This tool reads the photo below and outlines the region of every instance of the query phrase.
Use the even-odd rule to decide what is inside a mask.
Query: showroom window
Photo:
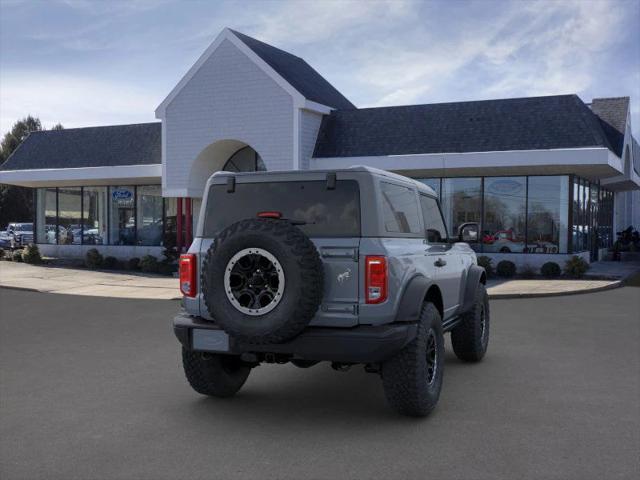
[[[135,186],[116,186],[114,187],[109,187],[110,208],[109,229],[109,243],[112,245],[136,245],[135,200]]]
[[[393,233],[413,233],[420,234],[421,229],[419,216],[418,205],[415,191],[410,188],[385,182],[381,182],[382,196],[383,218],[386,231]]]
[[[482,251],[492,253],[527,253],[526,232],[526,177],[485,177],[484,182],[484,217],[482,237]]]
[[[80,245],[82,242],[82,223],[81,219],[82,201],[82,191],[80,187],[67,187],[65,188],[58,188],[58,244],[63,245]]]
[[[41,244],[80,245],[131,245],[160,246],[166,243],[162,237],[172,233],[175,239],[176,199],[163,199],[160,185],[148,185],[144,186],[103,186],[40,188],[36,190],[36,241]],[[164,216],[169,216],[168,223]]]
[[[83,187],[83,244],[94,245],[99,245],[107,243],[107,213],[108,209],[107,200],[107,187]]]
[[[163,199],[161,193],[161,188],[159,185],[137,186],[137,216],[136,220],[137,228],[137,245],[161,245],[163,233]]]
[[[452,236],[457,236],[459,227],[463,224],[468,223],[476,223],[480,227],[482,202],[482,182],[481,178],[442,178],[442,187],[441,204],[446,224]],[[470,244],[474,250],[479,251],[480,247],[479,241]]]
[[[527,238],[528,248],[531,253],[568,253],[567,245],[568,235],[567,231],[569,202],[569,181],[567,176],[529,176],[528,181],[528,199]]]
[[[601,188],[600,191],[600,203],[598,211],[598,216],[599,248],[607,248],[612,247],[613,243],[613,193]]]
[[[56,244],[57,216],[57,188],[41,188],[37,190],[36,199],[36,242],[42,244]]]
[[[441,205],[450,237],[457,236],[458,228],[464,223],[477,223],[482,232],[481,243],[470,243],[476,252],[497,253],[569,253],[569,207],[573,218],[572,234],[573,252],[590,249],[589,232],[604,231],[607,238],[612,236],[609,232],[613,210],[611,200],[595,185],[573,176],[573,196],[570,204],[570,185],[568,176],[506,176],[502,177],[463,178],[426,178],[417,180],[436,189],[440,186]],[[599,238],[600,245],[611,240]],[[602,218],[603,227],[598,227],[598,218]],[[600,205],[593,204],[599,198]]]
[[[172,197],[164,199],[164,232],[163,245],[168,248],[176,247],[175,246],[177,235],[177,199]]]

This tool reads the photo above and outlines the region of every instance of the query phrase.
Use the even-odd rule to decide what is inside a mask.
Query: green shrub
[[[156,257],[151,255],[145,255],[140,261],[140,268],[143,272],[148,273],[157,273],[159,265],[158,261]]]
[[[565,273],[569,276],[576,278],[579,278],[583,276],[589,268],[589,264],[581,257],[577,256],[573,256],[572,258],[566,261],[565,266]]]
[[[489,277],[493,276],[494,272],[494,271],[491,258],[487,256],[481,256],[477,257],[477,265],[484,268],[486,273]]]
[[[158,266],[158,273],[162,274],[163,275],[171,276],[173,273],[177,271],[177,265],[173,263],[164,262],[160,262]]]
[[[112,256],[108,256],[104,258],[103,264],[103,268],[108,269],[117,269],[118,267],[118,259]]]
[[[22,258],[25,263],[34,264],[38,264],[42,263],[42,258],[40,254],[38,246],[34,244],[29,244],[31,245],[26,246],[22,254]]]
[[[163,262],[168,263],[172,263],[177,261],[180,255],[176,247],[167,247],[163,249],[163,255],[164,257]]]
[[[508,278],[513,277],[516,273],[516,266],[513,262],[506,260],[501,260],[498,264],[496,269],[498,276]]]
[[[136,257],[132,257],[134,258],[130,258],[127,262],[127,269],[130,270],[138,270],[140,267],[140,259]]]
[[[529,279],[534,277],[536,276],[538,272],[536,268],[528,264],[526,264],[521,267],[519,271],[519,275],[523,278]]]
[[[4,258],[5,258],[5,250],[2,248],[0,248],[0,260]]]
[[[97,269],[101,267],[103,263],[103,257],[97,249],[93,248],[87,251],[85,259],[85,264],[88,268],[93,269]]]
[[[22,263],[23,261],[22,252],[18,250],[15,251],[11,253],[11,260],[15,262],[19,262]]]
[[[541,268],[541,272],[544,277],[549,278],[555,278],[561,276],[561,269],[559,265],[555,262],[546,262]]]

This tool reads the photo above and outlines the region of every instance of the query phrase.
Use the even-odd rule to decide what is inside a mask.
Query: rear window
[[[212,185],[209,193],[204,228],[204,235],[210,237],[230,225],[242,219],[256,218],[259,212],[279,212],[283,218],[306,223],[297,226],[310,237],[347,237],[360,236],[360,207],[358,183],[354,180],[337,180],[335,189],[329,190],[325,181],[302,181],[263,183],[236,183],[235,192],[229,193],[226,185]]]

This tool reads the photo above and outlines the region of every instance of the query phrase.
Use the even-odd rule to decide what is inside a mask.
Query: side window
[[[415,192],[410,188],[384,182],[381,182],[383,213],[385,228],[387,232],[398,233],[414,233],[419,234],[421,229],[419,215],[420,215]]]
[[[441,212],[438,206],[436,199],[425,195],[420,195],[420,200],[424,221],[426,238],[429,243],[441,243],[447,241],[447,234],[446,229]]]

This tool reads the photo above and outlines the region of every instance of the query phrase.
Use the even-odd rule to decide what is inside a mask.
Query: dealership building
[[[35,240],[45,255],[80,256],[91,247],[121,258],[160,253],[170,243],[184,249],[192,239],[206,180],[216,171],[253,171],[334,169],[361,164],[393,171],[428,183],[438,194],[451,235],[462,223],[477,222],[482,233],[473,247],[479,253],[534,266],[576,254],[595,261],[612,245],[616,231],[631,225],[640,228],[640,147],[631,132],[629,97],[597,98],[587,102],[575,95],[570,95],[371,108],[357,108],[303,59],[230,29],[223,30],[155,111],[159,122],[32,132],[0,169],[0,183],[32,187],[36,199]]]

